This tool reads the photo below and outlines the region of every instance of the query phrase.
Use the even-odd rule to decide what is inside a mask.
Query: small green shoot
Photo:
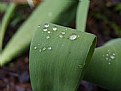
[[[76,28],[81,31],[85,31],[86,23],[88,12],[90,0],[80,0],[77,11],[76,25]]]

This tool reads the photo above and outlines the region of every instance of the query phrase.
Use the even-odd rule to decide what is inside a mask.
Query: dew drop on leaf
[[[36,50],[37,48],[35,45],[34,49]]]
[[[48,47],[48,50],[52,50],[52,47]]]
[[[48,31],[49,34],[52,32]]]
[[[39,52],[42,52],[41,48],[40,50],[39,48]]]
[[[116,59],[115,58],[115,53],[113,53],[109,50],[106,51],[109,53],[105,53],[107,54],[103,56],[107,58],[105,58],[109,63],[107,64],[111,64],[112,60]]]
[[[41,50],[45,51],[46,49],[46,47],[45,47]]]
[[[62,38],[63,38],[63,35],[60,34],[59,37]]]
[[[73,34],[70,36],[69,37],[70,40],[74,40],[77,39],[77,35],[75,34]]]
[[[109,49],[108,52],[110,51]]]
[[[48,29],[47,28],[43,28],[43,30],[45,33]]]
[[[115,59],[114,55],[111,55],[110,57],[111,59]]]
[[[38,27],[41,27],[39,24]]]
[[[115,53],[112,54],[115,56]]]
[[[57,31],[57,27],[55,26],[51,29],[53,29],[53,31]]]
[[[44,27],[47,28],[49,27],[49,24],[45,23],[47,24],[44,24]]]
[[[107,56],[109,56],[108,52],[106,55]]]
[[[50,37],[51,36],[47,36],[46,39],[49,39]]]
[[[65,35],[65,32],[61,32],[61,34]]]

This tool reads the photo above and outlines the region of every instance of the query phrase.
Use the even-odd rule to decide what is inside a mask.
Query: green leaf
[[[45,23],[40,26],[36,32],[33,39],[31,43],[30,54],[30,74],[33,91],[76,91],[81,79],[82,79],[88,65],[92,56],[95,46],[96,39],[94,35],[68,28],[52,24]]]
[[[60,16],[62,12],[68,8],[73,4],[74,4],[74,0],[72,3],[72,1],[58,0],[53,0],[53,2],[50,0],[46,0],[48,1],[45,1],[37,8],[36,9],[29,18],[18,30],[18,31],[13,37],[10,41],[5,48],[2,53],[2,57],[0,61],[1,65],[3,65],[8,62],[12,60],[12,59],[18,55],[19,55],[24,51],[25,51],[26,47],[27,49],[31,41],[32,37],[34,33],[37,28],[37,24],[38,25],[42,23],[47,21],[48,22],[56,22],[56,19],[57,21],[59,14]]]
[[[1,44],[2,41],[0,41],[0,54],[1,56],[2,48],[1,46],[2,42]],[[1,21],[0,23],[0,34],[1,32]],[[1,35],[0,37],[1,39]]]
[[[0,13],[4,13],[8,8],[8,4],[1,2],[0,3]]]
[[[104,46],[97,48],[96,49],[92,58],[92,60],[89,65],[88,70],[84,77],[85,77],[84,79],[88,81],[92,82],[101,86],[109,89],[113,91],[121,91],[121,78],[120,80],[121,74],[121,38],[117,38],[119,39],[112,40],[105,44]]]
[[[10,3],[10,4],[7,11],[6,12],[2,21],[2,25],[0,29],[1,29],[0,32],[0,37],[1,35],[0,40],[0,49],[2,49],[2,44],[6,30],[11,18],[16,6],[14,3]]]
[[[85,31],[86,23],[88,12],[90,0],[81,0],[79,3],[77,11],[76,25],[76,28],[81,31]]]

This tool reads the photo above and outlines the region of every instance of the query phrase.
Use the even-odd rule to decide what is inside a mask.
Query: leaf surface
[[[29,63],[30,69],[30,75],[33,91],[76,91],[80,82],[84,75],[89,62],[92,56],[95,46],[96,39],[94,35],[92,34],[87,33],[79,31],[73,29],[60,26],[52,24],[45,23],[40,26],[36,32],[33,39],[31,43],[30,54],[30,65]],[[47,25],[50,27],[46,28],[46,26]]]
[[[119,39],[115,39],[110,41],[103,46],[95,49],[94,56],[93,54],[92,60],[89,65],[88,70],[84,77],[85,80],[92,82],[101,86],[109,89],[113,91],[121,91],[121,78],[120,80],[121,74],[121,38],[117,38]]]

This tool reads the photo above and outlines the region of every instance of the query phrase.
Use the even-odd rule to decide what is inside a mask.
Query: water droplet
[[[41,48],[39,51],[40,52],[42,52]]]
[[[108,52],[110,51],[109,49]]]
[[[36,50],[37,48],[35,45],[34,49]]]
[[[61,34],[65,35],[65,32],[61,32]]]
[[[60,38],[63,38],[63,35],[59,35]]]
[[[115,59],[115,58],[112,54],[110,57],[111,59]]]
[[[41,27],[41,25],[38,25],[38,27]]]
[[[52,32],[48,31],[49,34]]]
[[[77,35],[75,34],[72,35],[68,37],[70,38],[68,39],[73,40],[77,39]]]
[[[47,36],[46,39],[49,39],[50,37],[51,36]]]
[[[43,28],[43,30],[45,33],[48,29],[47,28]]]
[[[48,47],[48,50],[52,50],[52,47]]]
[[[39,43],[38,45],[40,45]]]
[[[112,54],[115,56],[115,53]]]
[[[50,25],[46,23],[44,26],[44,27],[48,28],[49,26]]]
[[[41,50],[45,51],[47,49],[45,47]]]
[[[106,55],[107,56],[109,56],[108,52]]]
[[[108,64],[110,65],[112,63],[109,62]]]
[[[53,28],[53,31],[57,31],[57,27],[55,25]]]
[[[109,58],[106,58],[107,61]]]

